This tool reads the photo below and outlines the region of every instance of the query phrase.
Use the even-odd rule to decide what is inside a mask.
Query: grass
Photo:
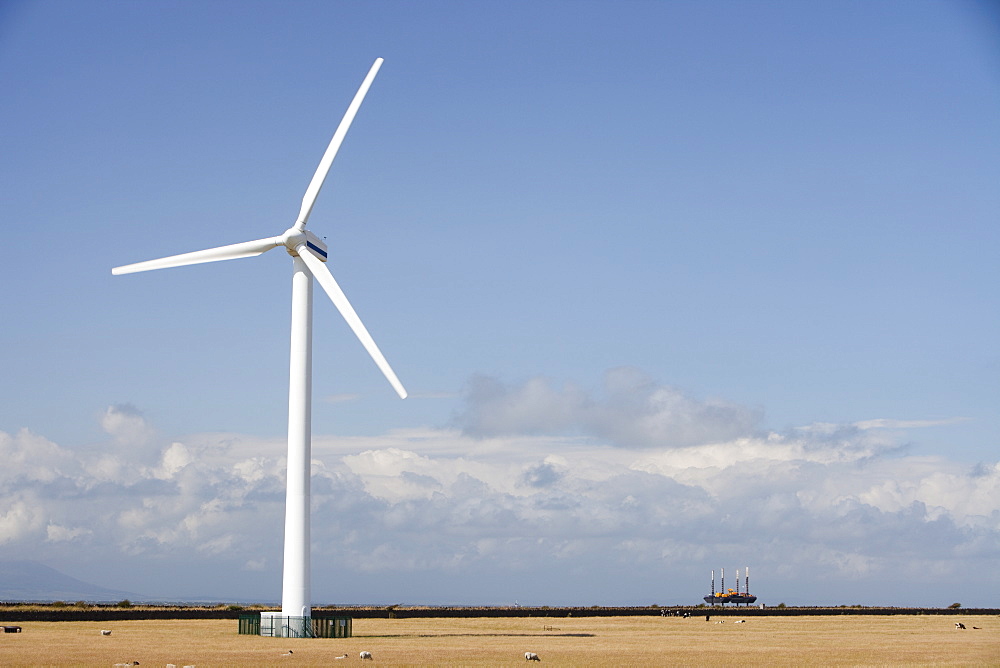
[[[524,664],[524,651],[537,652],[544,664],[567,666],[1000,666],[1000,616],[910,616],[839,615],[799,617],[751,617],[741,625],[732,616],[724,623],[706,622],[703,617],[681,618],[637,617],[584,618],[354,619],[352,639],[288,639],[238,635],[236,620],[185,620],[93,622],[25,622],[21,634],[0,634],[0,666],[106,666],[139,660],[141,666],[323,666],[360,663],[359,651],[372,651],[375,665],[410,666],[495,666]],[[968,630],[955,630],[955,619],[963,622]],[[346,653],[349,657],[341,663],[333,658]],[[112,630],[112,636],[101,636],[101,628]]]

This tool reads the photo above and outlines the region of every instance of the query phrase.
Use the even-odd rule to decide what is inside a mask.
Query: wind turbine
[[[317,280],[399,396],[405,398],[407,393],[326,266],[327,246],[321,239],[305,228],[314,204],[337,152],[370,86],[383,62],[379,57],[371,67],[332,138],[305,193],[296,222],[279,236],[240,243],[116,267],[112,271],[114,275],[256,256],[277,247],[285,246],[293,261],[286,506],[284,546],[282,605],[281,616],[288,619],[287,625],[271,635],[306,635],[311,614],[310,591],[310,508],[312,307],[313,277]]]

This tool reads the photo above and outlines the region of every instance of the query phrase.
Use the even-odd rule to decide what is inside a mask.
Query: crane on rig
[[[749,605],[757,601],[757,596],[750,594],[749,587],[749,567],[747,567],[745,574],[745,591],[740,592],[740,573],[737,568],[736,576],[737,586],[736,590],[725,588],[724,569],[720,569],[721,583],[718,593],[715,588],[715,573],[714,568],[711,573],[711,594],[704,597],[705,602],[711,605],[724,605],[728,603]]]

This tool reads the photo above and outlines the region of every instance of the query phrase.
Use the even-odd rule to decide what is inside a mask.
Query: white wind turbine
[[[257,256],[275,247],[284,246],[293,259],[288,437],[286,507],[283,568],[282,617],[301,620],[284,629],[290,636],[307,634],[306,621],[311,615],[310,590],[310,499],[311,415],[312,277],[317,280],[400,397],[405,398],[406,392],[325,264],[327,260],[326,244],[305,227],[316,199],[338,150],[383,60],[379,57],[373,64],[341,121],[305,193],[297,221],[279,236],[256,240],[117,267],[111,271],[117,275],[194,264]],[[286,635],[277,629],[273,635]]]

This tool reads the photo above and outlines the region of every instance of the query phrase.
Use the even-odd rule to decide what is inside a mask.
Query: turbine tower
[[[325,264],[327,257],[326,243],[305,228],[313,206],[339,148],[383,61],[379,57],[371,67],[335,132],[305,193],[299,214],[294,224],[278,236],[188,253],[112,268],[114,275],[256,256],[282,245],[293,259],[286,505],[281,620],[273,612],[269,620],[262,617],[261,635],[299,636],[311,634],[310,566],[311,367],[313,277],[319,283],[401,399],[406,397],[406,392]]]

